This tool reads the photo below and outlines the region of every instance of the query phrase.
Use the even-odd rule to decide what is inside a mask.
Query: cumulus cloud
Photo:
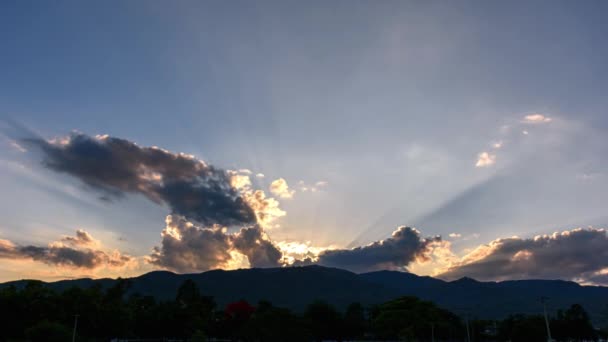
[[[286,212],[281,209],[279,203],[276,199],[266,196],[265,192],[261,190],[249,190],[242,193],[242,195],[245,201],[248,205],[255,213],[258,224],[262,226],[266,229],[269,229],[273,227],[277,227],[279,225],[271,225],[275,220],[286,215]]]
[[[256,176],[258,178],[263,178],[266,176],[262,173],[257,173]]]
[[[249,263],[251,267],[277,267],[281,265],[280,262],[282,255],[281,251],[272,243],[263,231],[263,230],[258,227],[249,227],[247,228],[242,228],[239,233],[232,236],[232,240],[234,248],[241,253],[247,256]]]
[[[466,276],[481,280],[498,280],[531,278],[552,279],[563,279],[592,282],[602,278],[602,270],[608,269],[608,238],[605,229],[576,229],[548,235],[543,235],[525,239],[516,237],[499,239],[478,247],[465,256],[459,261],[453,264],[439,276],[449,279],[454,279]]]
[[[207,225],[217,224],[230,226],[256,223],[256,214],[241,195],[238,186],[244,186],[245,179],[242,174],[251,172],[243,169],[236,175],[210,165],[190,155],[179,153],[172,153],[157,147],[142,147],[130,141],[105,135],[92,137],[77,132],[69,136],[47,141],[39,138],[23,140],[32,145],[38,146],[44,154],[44,165],[50,169],[71,175],[81,180],[86,185],[103,193],[103,198],[118,198],[128,193],[139,193],[157,203],[163,203],[169,206],[173,213],[185,216]]]
[[[419,231],[413,228],[407,227],[400,227],[393,232],[391,237],[384,240],[378,241],[365,246],[358,247],[351,249],[342,249],[328,250],[321,252],[318,256],[318,260],[306,260],[309,262],[314,261],[321,265],[347,269],[356,272],[363,272],[386,269],[393,270],[405,270],[410,263],[417,260],[422,261],[427,260],[431,246],[434,242],[441,241],[441,237],[421,238]]]
[[[289,187],[286,180],[282,178],[280,178],[275,180],[271,183],[269,188],[272,193],[277,196],[287,199],[292,198],[295,192],[294,190],[289,189]]]
[[[462,235],[458,233],[450,233],[448,236],[451,238],[460,238]]]
[[[552,121],[552,119],[551,118],[544,115],[538,113],[534,113],[534,114],[527,115],[523,118],[522,123],[529,124],[534,124],[547,123]]]
[[[125,266],[135,260],[130,256],[116,251],[108,252],[98,249],[91,248],[90,246],[95,241],[88,233],[83,230],[78,230],[74,237],[65,237],[58,241],[50,243],[49,246],[19,245],[7,240],[0,240],[0,258],[7,259],[27,259],[44,263],[49,265],[62,266],[73,268],[93,269],[101,267],[112,268],[119,268]]]
[[[280,266],[281,253],[268,238],[261,227],[256,225],[242,229],[236,233],[228,233],[227,228],[216,225],[208,228],[197,226],[183,217],[175,215],[168,215],[166,219],[166,228],[161,232],[162,239],[161,246],[155,247],[152,254],[148,257],[148,261],[152,264],[178,272],[197,272],[220,268],[225,269],[230,269],[242,267],[271,267]]]
[[[496,156],[497,155],[486,152],[482,152],[478,154],[478,158],[476,163],[475,166],[478,167],[488,167],[496,163]]]

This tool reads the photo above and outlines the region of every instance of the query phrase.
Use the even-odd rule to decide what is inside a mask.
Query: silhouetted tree
[[[367,324],[365,316],[365,311],[363,307],[360,303],[351,303],[347,308],[344,316],[343,323],[343,336],[348,339],[353,339],[362,338],[367,328]]]
[[[32,342],[62,342],[69,341],[71,337],[71,334],[68,328],[60,324],[55,322],[51,322],[44,320],[40,322],[29,328],[25,330],[25,335],[28,340]]]
[[[210,297],[202,296],[196,283],[192,280],[188,279],[179,287],[177,293],[175,301],[177,305],[175,309],[174,322],[178,329],[174,333],[178,336],[190,336],[197,331],[207,331],[212,317],[215,306],[214,300]]]
[[[402,297],[397,299],[383,304],[377,307],[372,310],[372,327],[376,337],[383,339],[398,339],[403,340],[426,339],[430,339],[432,329],[434,330],[434,334],[437,339],[443,339],[454,338],[462,335],[463,330],[459,318],[449,311],[441,309],[436,306],[431,302],[423,301],[415,297]]]
[[[333,306],[323,301],[317,301],[308,305],[304,315],[307,325],[310,330],[311,334],[315,341],[320,341],[329,339],[334,340],[341,340],[342,320],[340,314]]]
[[[559,340],[573,340],[577,341],[584,340],[591,340],[596,339],[597,335],[591,323],[589,316],[582,306],[578,304],[574,304],[564,312],[559,310],[556,318],[552,320],[551,325],[554,337]]]
[[[502,340],[509,340],[513,342],[519,342],[540,341],[547,340],[547,336],[544,319],[542,316],[538,315],[527,316],[523,315],[512,315],[500,323],[499,330],[499,335]]]

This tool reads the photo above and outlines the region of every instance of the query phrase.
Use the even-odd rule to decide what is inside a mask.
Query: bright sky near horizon
[[[361,272],[387,268],[451,278],[466,276],[486,280],[533,278],[559,278],[608,285],[607,195],[608,191],[608,44],[607,1],[549,1],[494,2],[482,1],[233,1],[229,2],[165,1],[2,1],[0,12],[0,281],[24,278],[56,279],[85,276],[128,276],[159,268],[190,273],[214,268],[261,267],[315,263]]]

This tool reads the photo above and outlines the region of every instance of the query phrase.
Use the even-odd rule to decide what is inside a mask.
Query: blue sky
[[[166,2],[156,1],[50,2],[5,1],[0,4],[0,118],[4,118],[0,173],[0,238],[21,245],[46,243],[82,227],[109,248],[138,256],[146,255],[158,243],[168,210],[136,194],[110,204],[102,201],[76,178],[40,167],[40,155],[13,147],[18,135],[11,121],[49,140],[76,131],[89,135],[106,134],[148,146],[187,153],[225,170],[251,169],[253,186],[271,195],[270,182],[282,177],[295,192],[291,198],[276,196],[285,215],[266,231],[274,241],[305,242],[317,247],[350,248],[387,238],[400,225],[416,226],[422,236],[441,235],[456,259],[493,240],[517,235],[524,238],[582,227],[606,228],[605,194],[608,189],[607,161],[608,49],[605,44],[608,28],[604,18],[608,5],[602,1],[538,1],[492,2],[483,1],[375,2],[352,1]],[[29,275],[1,260],[7,279]],[[434,266],[409,266],[427,274]],[[316,192],[301,190],[326,181]],[[488,160],[476,168],[481,152]]]

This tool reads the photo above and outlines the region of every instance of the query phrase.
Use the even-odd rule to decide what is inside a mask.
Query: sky
[[[166,1],[2,1],[0,11],[0,281],[30,278],[53,280],[80,277],[134,276],[160,268],[182,273],[220,268],[285,267],[315,263],[360,272],[389,268],[452,280],[464,276],[485,280],[542,278],[608,285],[608,249],[606,199],[608,191],[608,62],[606,1],[551,1],[472,1],[234,1],[228,2]]]

